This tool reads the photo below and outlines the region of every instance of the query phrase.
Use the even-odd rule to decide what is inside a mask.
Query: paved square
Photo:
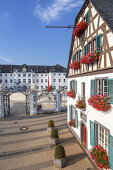
[[[66,125],[66,112],[58,112],[60,113],[55,113],[46,115],[31,117],[26,116],[12,119],[13,118],[4,118],[0,120],[0,170],[35,170],[40,169],[55,170],[59,169],[53,166],[54,147],[50,147],[49,140],[49,135],[46,129],[49,120],[53,119],[55,123],[55,125],[59,132],[60,141],[62,145],[63,145],[65,149],[68,162],[67,166],[62,169],[69,170],[75,169],[78,170],[87,170],[88,168],[95,169],[92,164],[89,160],[86,153],[83,151],[77,142],[76,138],[71,134]],[[22,127],[27,127],[28,129],[24,131],[21,130]]]

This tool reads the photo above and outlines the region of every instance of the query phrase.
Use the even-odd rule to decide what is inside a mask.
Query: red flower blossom
[[[87,28],[87,24],[86,21],[81,21],[81,22],[77,24],[73,32],[73,35],[77,37],[80,37],[81,33]]]
[[[76,96],[75,92],[72,88],[71,90],[67,92],[67,96],[73,98],[77,97]]]
[[[80,63],[77,59],[77,61],[72,62],[69,66],[70,69],[76,69],[80,68]]]
[[[68,125],[71,126],[75,127],[75,119],[73,119],[69,121]]]
[[[74,105],[78,108],[86,108],[86,104],[85,101],[81,100],[77,100],[77,103]]]
[[[98,60],[99,58],[99,53],[101,52],[99,52],[95,50],[96,51],[94,51],[90,53],[89,53],[81,58],[80,63],[83,64],[87,64],[92,63]]]
[[[105,149],[101,146],[99,145],[95,145],[97,146],[94,146],[91,150],[90,154],[92,161],[93,159],[97,167],[102,168],[109,169],[110,168],[109,165],[107,153]]]
[[[92,95],[88,100],[89,105],[91,105],[91,106],[99,111],[109,111],[111,109],[111,105],[112,104],[108,103],[108,101],[110,98],[106,96],[108,95],[104,94],[102,97],[102,95],[98,95],[94,96]]]

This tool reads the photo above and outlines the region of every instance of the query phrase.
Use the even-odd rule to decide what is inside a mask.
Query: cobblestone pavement
[[[48,121],[51,119],[53,119],[57,128],[59,132],[60,141],[63,145],[66,151],[66,155],[68,160],[67,166],[63,169],[67,170],[71,170],[73,169],[80,170],[95,169],[93,165],[90,161],[87,155],[81,148],[77,142],[76,138],[72,135],[66,125],[66,112],[58,112],[60,113],[55,113],[46,115],[42,115],[33,117],[26,116],[22,117],[14,117],[4,118],[0,120],[0,170],[35,170],[42,169],[51,170],[55,170],[59,169],[53,166],[54,147],[50,147],[49,140],[49,135],[46,129]],[[28,129],[24,131],[21,130],[22,127],[27,127]]]

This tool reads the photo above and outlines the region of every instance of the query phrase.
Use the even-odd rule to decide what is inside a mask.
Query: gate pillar
[[[2,94],[0,94],[0,118],[4,117],[5,116],[4,113],[4,95]]]
[[[60,91],[58,89],[56,96],[56,110],[59,111],[60,111]]]
[[[30,115],[36,115],[37,113],[37,92],[31,92],[30,97]]]

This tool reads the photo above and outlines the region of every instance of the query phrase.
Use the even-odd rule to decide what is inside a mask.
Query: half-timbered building
[[[75,20],[74,28],[72,38],[70,51],[67,70],[68,86],[68,90],[69,92],[72,88],[75,93],[75,97],[68,96],[68,124],[71,119],[75,119],[75,127],[69,126],[71,130],[86,149],[88,151],[95,145],[100,145],[104,147],[107,151],[109,158],[109,165],[113,170],[113,0],[85,0],[83,5],[78,14]],[[84,20],[87,27],[81,30],[81,24]],[[106,104],[102,103],[105,99]],[[92,101],[90,100],[92,96]]]

